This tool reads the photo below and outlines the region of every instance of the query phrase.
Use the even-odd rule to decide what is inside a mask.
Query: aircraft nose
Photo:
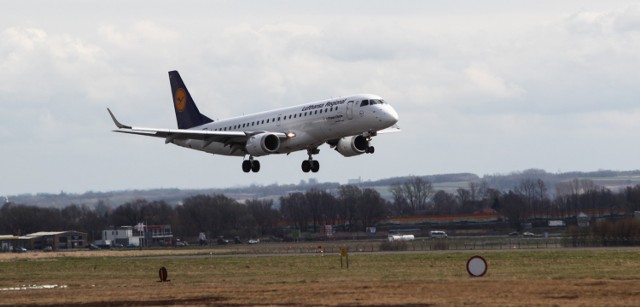
[[[397,123],[399,119],[398,113],[390,106],[389,106],[385,113],[386,117],[387,117],[386,120],[392,125]]]

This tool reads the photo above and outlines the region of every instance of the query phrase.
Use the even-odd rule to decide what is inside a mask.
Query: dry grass
[[[441,306],[458,305],[491,306],[640,306],[640,262],[637,249],[607,250],[570,250],[495,252],[480,253],[489,261],[489,271],[484,278],[471,278],[466,274],[465,263],[472,254],[459,252],[380,254],[354,253],[350,255],[350,269],[340,268],[340,258],[337,254],[321,256],[215,256],[221,249],[199,250],[6,254],[0,255],[0,288],[32,284],[55,284],[68,286],[60,289],[13,291],[0,291],[0,305],[80,305],[84,306],[171,305],[250,305],[383,306],[392,305]],[[163,266],[168,269],[170,282],[159,283],[158,269]]]

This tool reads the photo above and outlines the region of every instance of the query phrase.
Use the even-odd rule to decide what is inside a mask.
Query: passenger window
[[[296,118],[297,116],[297,114],[295,114],[294,113],[293,118]]]
[[[363,100],[361,103],[360,107],[361,105],[361,107],[366,106],[369,104],[369,100]]]
[[[307,116],[307,112],[306,113],[305,111],[304,116]]]
[[[291,119],[291,117],[293,116],[289,115],[289,119]]]
[[[318,109],[317,111],[316,109],[314,114],[318,114]]]
[[[318,110],[321,112],[319,113],[322,113],[322,109]]]

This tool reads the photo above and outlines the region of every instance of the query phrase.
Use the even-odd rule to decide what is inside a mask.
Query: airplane
[[[221,120],[215,121],[200,113],[185,84],[177,71],[170,71],[169,75],[178,129],[164,129],[137,127],[121,124],[108,107],[107,109],[117,128],[116,132],[164,138],[166,144],[170,143],[187,148],[220,155],[243,156],[242,168],[244,172],[259,172],[260,164],[256,157],[274,154],[289,154],[296,151],[306,150],[309,158],[303,161],[301,167],[303,172],[318,172],[321,164],[312,157],[320,152],[318,147],[326,143],[345,157],[374,153],[374,148],[371,144],[371,139],[379,133],[400,131],[397,112],[381,97],[370,94],[352,95],[329,99]]]

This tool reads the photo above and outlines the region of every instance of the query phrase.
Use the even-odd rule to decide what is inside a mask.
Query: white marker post
[[[482,257],[477,255],[472,257],[467,261],[467,271],[471,277],[481,277],[485,275],[487,271],[488,266],[486,260]]]

